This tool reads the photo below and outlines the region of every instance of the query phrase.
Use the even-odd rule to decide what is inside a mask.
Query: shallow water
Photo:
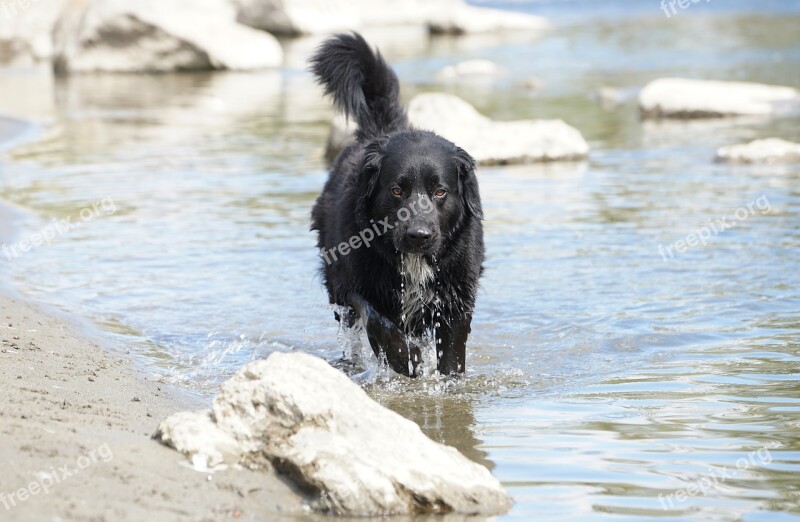
[[[508,520],[785,520],[800,518],[800,174],[797,166],[729,167],[711,162],[717,146],[771,135],[800,142],[800,118],[680,123],[641,123],[635,108],[635,91],[651,78],[670,75],[749,80],[800,86],[800,7],[797,2],[701,2],[667,20],[655,2],[567,2],[513,3],[519,9],[537,8],[554,19],[561,29],[545,37],[424,39],[386,32],[379,40],[400,75],[406,97],[426,89],[454,91],[494,118],[558,117],[581,129],[594,148],[586,163],[479,169],[486,216],[487,268],[470,342],[468,379],[407,381],[375,371],[359,380],[379,401],[418,422],[426,432],[490,467],[517,499]],[[278,350],[304,350],[335,361],[341,356],[336,324],[317,274],[319,262],[308,226],[310,208],[326,177],[322,157],[331,111],[302,69],[300,59],[315,42],[302,40],[290,44],[290,69],[279,73],[75,78],[54,83],[38,75],[16,74],[0,77],[0,110],[52,123],[43,140],[18,150],[0,165],[0,197],[30,210],[17,240],[49,227],[55,240],[0,265],[22,289],[40,299],[96,319],[116,342],[159,376],[207,395],[243,363]],[[497,82],[452,86],[436,84],[435,71],[460,59],[486,57],[508,69]],[[742,208],[738,224],[671,258],[665,248]],[[602,86],[619,87],[623,103],[606,108],[592,96]],[[518,85],[527,76],[537,76],[545,90],[530,93]],[[51,220],[70,218],[75,226],[62,233]]]

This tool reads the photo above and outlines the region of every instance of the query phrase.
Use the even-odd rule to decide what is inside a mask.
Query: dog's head
[[[368,145],[360,166],[359,181],[363,201],[362,208],[369,219],[391,225],[391,234],[385,233],[382,239],[399,252],[433,255],[437,255],[467,219],[483,219],[474,159],[462,149],[431,132],[415,130],[399,133]]]

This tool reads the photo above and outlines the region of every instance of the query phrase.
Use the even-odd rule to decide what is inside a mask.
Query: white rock
[[[278,35],[285,35],[289,36],[323,34],[360,27],[362,22],[358,12],[354,5],[349,5],[342,0],[233,0],[238,9],[238,15],[237,19],[240,23]]]
[[[731,163],[795,163],[800,162],[800,144],[777,138],[769,138],[752,141],[748,143],[722,147],[717,150],[716,161]]]
[[[771,115],[783,105],[794,104],[800,101],[800,94],[795,88],[744,82],[715,81],[672,78],[665,78],[650,82],[639,94],[639,103],[641,112],[644,117],[659,118],[690,118]]]
[[[494,32],[522,31],[545,32],[553,27],[546,18],[524,13],[484,8],[467,5],[460,5],[445,11],[428,23],[431,34],[468,34]]]
[[[267,457],[274,465],[302,485],[321,492],[319,508],[339,514],[357,516],[452,512],[489,515],[507,512],[512,501],[500,484],[485,468],[469,460],[453,448],[436,443],[425,436],[417,425],[375,402],[359,387],[321,359],[305,354],[273,353],[268,359],[248,364],[223,386],[212,407],[215,426],[203,426],[204,432],[196,433],[194,427],[203,422],[195,415],[178,414],[164,421],[157,435],[162,441],[191,455],[193,448],[201,448],[209,455],[208,441],[228,441],[215,433],[220,430],[237,440],[242,459]],[[182,422],[189,422],[190,429],[180,429]]]
[[[49,64],[53,54],[52,30],[66,0],[32,0],[26,3],[15,1],[0,1],[0,65],[6,65],[16,67],[27,67],[42,64]]]
[[[174,414],[160,424],[157,438],[189,457],[193,464],[201,470],[212,469],[226,462],[234,462],[241,458],[242,452],[236,439],[217,427],[209,411],[183,412]]]
[[[409,120],[415,128],[434,131],[467,151],[482,165],[506,165],[538,162],[579,160],[587,157],[590,150],[589,145],[579,131],[560,120],[493,121],[482,115],[468,103],[457,96],[440,93],[428,93],[415,96],[408,107]],[[344,148],[353,142],[354,125],[338,115],[332,122],[325,158],[332,162]]]
[[[102,72],[162,72],[182,70],[253,70],[279,66],[282,61],[282,49],[273,36],[236,23],[234,6],[223,0],[139,0],[132,2],[125,0],[95,0],[91,2],[72,2],[64,12],[55,29],[56,71],[63,73]]]
[[[303,35],[324,34],[373,26],[422,25],[437,33],[465,33],[516,30],[542,30],[551,26],[544,18],[523,14],[469,6],[461,0],[405,0],[401,2],[394,0],[233,0],[239,10],[238,20],[247,25],[281,35]]]
[[[493,121],[482,115],[467,102],[453,95],[437,93],[428,93],[415,96],[409,106],[409,117],[413,127],[434,131],[466,150],[482,165],[526,163],[548,161],[584,159],[588,154],[590,148],[580,132],[560,120]]]
[[[483,59],[475,59],[461,62],[455,65],[447,66],[437,73],[437,79],[444,81],[448,81],[462,78],[477,77],[492,77],[501,75],[505,72],[503,68],[491,61]]]

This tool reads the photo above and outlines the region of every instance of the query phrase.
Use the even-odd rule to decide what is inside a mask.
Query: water
[[[800,7],[797,2],[700,2],[667,20],[655,2],[515,2],[513,9],[537,9],[552,17],[561,29],[543,38],[398,39],[388,31],[380,42],[400,74],[405,95],[431,90],[454,91],[494,118],[560,117],[581,130],[594,148],[587,163],[480,169],[488,259],[468,353],[468,378],[458,381],[430,377],[412,382],[373,367],[353,376],[378,400],[419,423],[427,433],[493,469],[517,502],[505,520],[713,520],[776,521],[800,519],[800,170],[795,166],[729,167],[711,162],[716,147],[770,135],[800,142],[800,118],[680,123],[641,123],[635,109],[635,90],[657,76],[680,76],[751,80],[800,87]],[[0,109],[52,123],[40,142],[15,151],[0,169],[0,197],[28,210],[18,240],[93,205],[113,201],[114,213],[100,211],[56,240],[0,266],[27,294],[95,319],[115,342],[162,379],[178,382],[207,396],[240,365],[276,350],[313,352],[335,363],[342,355],[336,325],[320,280],[314,234],[308,232],[310,208],[326,177],[322,157],[331,111],[294,57],[304,56],[314,43],[302,40],[291,44],[289,70],[276,73],[80,78],[56,82],[35,75],[6,73],[0,80]],[[490,58],[508,70],[497,82],[455,86],[436,84],[435,71],[464,58]],[[746,214],[735,227],[709,237],[706,244],[676,254],[675,243],[744,207]],[[605,108],[593,95],[604,85],[620,89],[622,104]],[[532,93],[518,85],[532,75],[545,87]]]

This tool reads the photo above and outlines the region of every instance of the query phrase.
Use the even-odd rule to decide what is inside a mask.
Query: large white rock
[[[54,34],[56,71],[62,73],[105,72],[161,72],[187,70],[253,70],[280,66],[282,62],[281,46],[273,36],[235,22],[236,11],[226,0],[94,0],[89,2],[78,0],[70,3],[57,23]]]
[[[281,35],[303,35],[324,34],[373,26],[425,25],[434,33],[469,33],[514,30],[544,30],[550,27],[549,22],[538,16],[470,6],[459,0],[404,0],[400,2],[393,0],[233,0],[239,10],[238,20],[247,25]]]
[[[716,160],[720,162],[733,163],[793,163],[800,162],[800,144],[777,138],[769,138],[752,141],[748,143],[721,147],[717,150]]]
[[[4,65],[16,67],[28,67],[43,64],[49,64],[53,54],[52,30],[66,0],[31,0],[27,2],[11,1],[0,1],[0,65]]]
[[[665,78],[652,81],[640,92],[639,99],[640,110],[643,117],[656,118],[695,118],[737,116],[757,116],[773,114],[783,106],[800,102],[800,94],[795,88],[744,82],[715,81],[673,78]]]
[[[466,150],[482,165],[497,165],[566,160],[578,160],[587,157],[590,147],[579,131],[560,120],[494,121],[482,115],[467,102],[453,95],[438,93],[428,93],[415,96],[409,104],[409,119],[414,127],[434,131]]]
[[[408,113],[410,122],[414,128],[434,131],[467,151],[480,165],[504,165],[556,161],[569,161],[585,159],[589,155],[590,147],[580,132],[561,120],[494,121],[482,115],[468,103],[457,96],[440,93],[426,93],[415,96],[409,104]],[[353,142],[354,124],[340,115],[333,119],[325,156],[330,162],[347,146]]]
[[[545,18],[520,12],[516,12],[465,5],[460,5],[456,8],[446,10],[433,19],[428,23],[429,29],[432,34],[469,34],[495,32],[522,31],[542,32],[548,30],[552,27],[549,21]]]
[[[373,401],[362,389],[321,359],[305,354],[273,353],[268,359],[248,364],[224,385],[213,402],[212,413],[177,414],[164,421],[156,435],[161,441],[189,455],[198,466],[199,455],[212,465],[226,462],[257,463],[265,458],[303,487],[319,492],[318,508],[338,514],[356,516],[451,512],[489,515],[505,513],[513,501],[487,469],[469,460],[455,449],[435,442],[426,437],[417,425]],[[232,439],[239,451],[231,452]]]

